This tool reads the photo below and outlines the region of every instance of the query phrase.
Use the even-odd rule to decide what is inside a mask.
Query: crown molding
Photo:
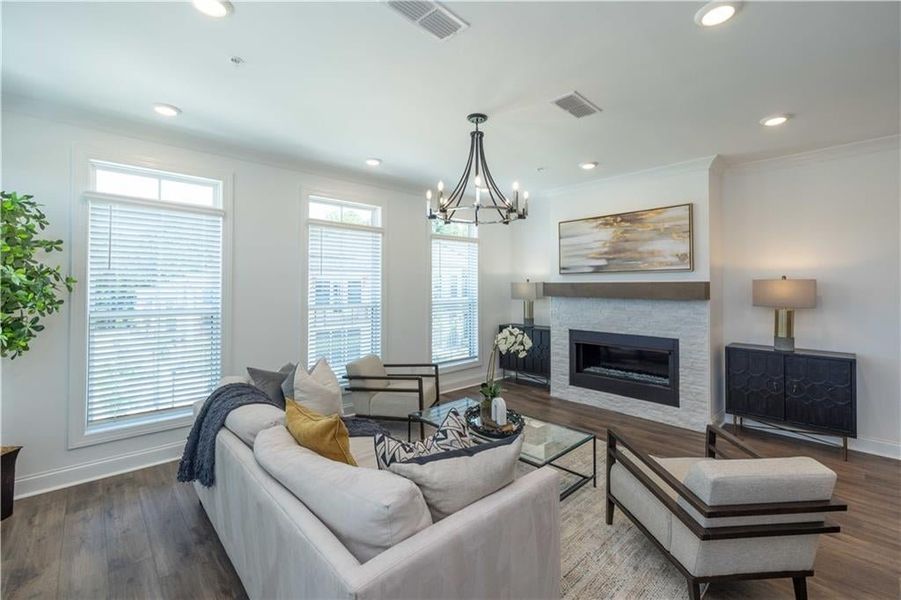
[[[2,112],[85,128],[109,134],[132,138],[140,141],[172,146],[185,150],[213,155],[293,171],[300,174],[335,179],[343,182],[373,187],[388,191],[420,196],[422,186],[410,181],[386,176],[365,176],[356,171],[320,162],[300,159],[295,156],[270,152],[251,146],[238,144],[224,139],[176,130],[162,126],[133,120],[45,100],[37,101],[9,94],[2,94]]]
[[[604,185],[621,180],[639,177],[644,178],[661,178],[688,173],[699,172],[708,172],[719,156],[713,155],[671,164],[596,178],[586,181],[550,189],[542,194],[543,197],[551,197]]]
[[[901,135],[892,135],[825,147],[813,150],[745,162],[729,162],[726,167],[725,172],[731,175],[747,174],[765,171],[795,168],[809,164],[813,164],[895,150],[896,152],[901,146]]]

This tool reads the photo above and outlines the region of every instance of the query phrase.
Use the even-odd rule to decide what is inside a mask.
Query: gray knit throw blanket
[[[210,395],[199,412],[188,437],[178,471],[177,480],[183,482],[198,481],[207,488],[215,484],[215,450],[216,436],[224,424],[229,413],[240,406],[258,403],[270,404],[284,410],[284,402],[277,402],[255,386],[244,383],[233,383],[218,388]],[[352,417],[341,417],[351,437],[369,437],[379,433],[388,434],[387,430],[377,423],[367,419]]]
[[[241,406],[257,403],[265,403],[284,409],[284,403],[280,405],[265,393],[251,384],[241,383],[231,383],[218,388],[208,397],[196,418],[187,439],[177,476],[178,481],[189,482],[196,480],[206,487],[211,487],[215,482],[215,449],[216,437],[231,411]]]

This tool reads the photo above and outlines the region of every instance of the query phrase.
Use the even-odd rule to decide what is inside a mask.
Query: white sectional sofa
[[[437,522],[422,516],[415,484],[392,473],[376,470],[372,438],[352,438],[351,448],[359,468],[331,462],[297,445],[282,424],[282,411],[268,405],[252,405],[233,410],[216,440],[215,486],[207,488],[195,483],[197,493],[250,598],[287,598],[560,598],[560,527],[558,474],[549,468],[532,471],[502,489]]]

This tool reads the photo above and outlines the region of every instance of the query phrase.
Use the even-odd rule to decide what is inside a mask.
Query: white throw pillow
[[[460,449],[451,450],[429,455],[418,456],[399,462],[393,462],[387,467],[390,471],[413,481],[419,488],[429,508],[433,521],[438,521],[509,484],[514,480],[516,465],[521,452],[523,435],[517,436]]]
[[[320,358],[309,372],[300,367],[296,368],[293,385],[294,390],[293,399],[304,407],[324,416],[343,414],[342,392],[337,378],[325,358]]]

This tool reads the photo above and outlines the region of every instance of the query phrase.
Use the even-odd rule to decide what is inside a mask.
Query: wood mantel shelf
[[[710,300],[710,281],[686,281],[683,282],[543,282],[543,295],[547,297],[570,297],[593,298],[662,300],[687,301]]]

